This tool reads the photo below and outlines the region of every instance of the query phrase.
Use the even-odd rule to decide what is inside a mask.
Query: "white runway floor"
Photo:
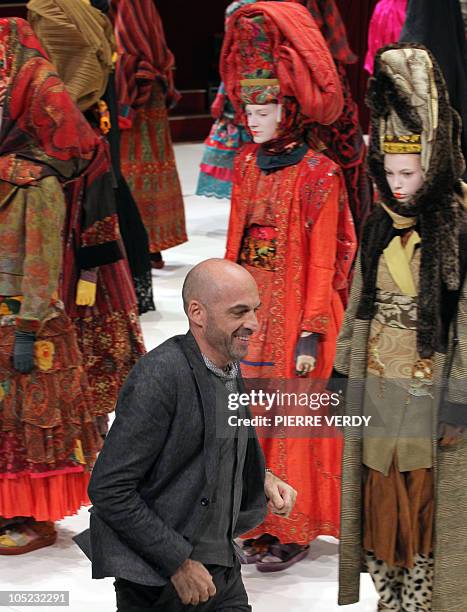
[[[154,286],[157,311],[143,316],[142,323],[147,348],[151,349],[173,335],[185,332],[187,328],[181,302],[181,287],[184,276],[191,266],[208,257],[223,257],[229,207],[228,202],[194,196],[199,163],[202,152],[202,145],[184,144],[176,147],[177,162],[182,182],[186,208],[189,242],[164,253],[166,267],[154,274]],[[92,580],[90,563],[71,540],[72,536],[85,529],[88,523],[88,509],[82,509],[80,513],[59,523],[57,545],[17,557],[0,557],[0,590],[65,590],[70,592],[70,612],[115,612],[115,600],[112,579]],[[244,568],[245,583],[254,612],[323,612],[347,611],[375,612],[376,599],[369,576],[362,579],[361,603],[341,608],[337,606],[337,541],[330,538],[321,538],[312,543],[308,557],[288,570],[275,574],[261,574],[253,567]],[[28,611],[31,607],[2,607],[5,610]],[[56,610],[56,607],[42,607],[38,610]]]

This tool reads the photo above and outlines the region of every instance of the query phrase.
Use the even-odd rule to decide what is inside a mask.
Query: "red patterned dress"
[[[0,19],[0,83],[7,85],[7,96],[1,100],[2,118],[0,146],[0,518],[31,517],[37,521],[54,521],[74,513],[88,500],[86,491],[89,476],[100,442],[96,429],[92,403],[74,328],[57,296],[62,265],[62,236],[66,207],[61,183],[91,168],[95,181],[102,179],[100,142],[72,101],[28,24],[22,19]],[[81,256],[85,259],[91,253],[105,254],[109,262],[122,258],[113,234],[98,238],[90,223],[86,241],[81,244]],[[30,373],[21,373],[14,367],[13,354],[19,332],[28,332],[34,341],[34,367]]]
[[[247,378],[292,379],[296,377],[294,351],[302,330],[321,334],[316,368],[309,376],[315,380],[325,380],[331,375],[337,336],[344,312],[342,296],[346,293],[348,276],[355,249],[355,235],[341,170],[324,155],[309,150],[300,162],[270,173],[261,172],[256,161],[257,145],[247,145],[236,162],[226,257],[246,267],[258,284],[262,306],[258,313],[259,330],[250,341],[250,350],[242,365],[242,373]],[[339,535],[340,466],[342,443],[339,437],[310,437],[262,439],[267,466],[298,490],[298,499],[290,521],[271,515],[251,536],[267,532],[278,537],[282,543],[291,542],[306,544],[319,535]]]
[[[173,77],[174,58],[167,46],[161,20],[153,0],[120,0],[112,5],[112,18],[114,23],[118,49],[118,59],[116,67],[116,85],[120,116],[121,140],[121,167],[138,207],[149,238],[150,253],[154,254],[187,241],[183,199],[171,140],[167,108],[179,98],[174,88]]]
[[[145,352],[145,348],[138,313],[137,299],[128,262],[125,257],[112,262],[106,259],[106,247],[112,239],[124,250],[121,243],[112,184],[100,184],[99,191],[92,187],[93,176],[85,175],[68,186],[65,191],[67,199],[67,215],[65,227],[64,267],[59,297],[64,301],[67,314],[71,317],[75,327],[87,377],[95,415],[102,435],[107,432],[107,415],[114,410],[120,389],[130,370]],[[79,277],[85,277],[87,269],[92,269],[96,282],[96,298],[94,306],[76,306],[76,290]],[[96,245],[84,255],[87,243]],[[108,171],[107,159],[105,164]]]

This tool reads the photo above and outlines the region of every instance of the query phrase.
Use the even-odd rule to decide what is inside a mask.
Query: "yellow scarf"
[[[407,229],[415,225],[416,225],[417,219],[416,217],[407,217],[400,215],[395,212],[382,202],[379,202],[381,206],[391,218],[393,222],[393,226],[397,229]]]
[[[417,297],[417,292],[410,265],[416,246],[422,241],[417,231],[413,231],[404,248],[400,236],[394,237],[388,246],[384,251],[384,257],[390,273],[393,279],[400,289],[402,293],[411,297]],[[391,218],[396,229],[407,229],[414,226],[417,220],[416,217],[404,217],[398,214],[393,211],[383,203],[379,203]]]

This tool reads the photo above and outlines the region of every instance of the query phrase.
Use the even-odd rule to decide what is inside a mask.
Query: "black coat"
[[[460,115],[462,120],[461,146],[465,158],[467,159],[467,49],[464,25],[459,0],[409,0],[407,6],[407,16],[400,38],[400,42],[411,42],[422,43],[433,53],[443,73],[449,93],[450,102]],[[467,175],[464,172],[464,180]]]
[[[94,468],[89,488],[89,496],[92,502],[90,530],[76,537],[77,543],[92,560],[92,578],[115,576],[146,585],[162,585],[192,553],[193,545],[205,527],[208,510],[216,488],[219,443],[216,434],[216,398],[215,387],[193,336],[189,334],[170,339],[143,357],[131,372],[121,391],[116,409],[116,417]],[[244,468],[242,502],[234,538],[263,522],[266,512],[266,500],[264,492],[264,458],[253,428],[250,432]]]

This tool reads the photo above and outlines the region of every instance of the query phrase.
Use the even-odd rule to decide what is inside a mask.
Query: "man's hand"
[[[196,605],[206,602],[215,595],[216,589],[211,575],[202,563],[189,559],[187,559],[179,568],[175,574],[170,578],[173,584],[181,601],[185,605]]]
[[[285,517],[288,517],[292,511],[297,497],[297,491],[292,487],[273,474],[272,472],[266,471],[265,484],[264,488],[266,496],[269,500],[268,505],[269,510],[274,514]]]

